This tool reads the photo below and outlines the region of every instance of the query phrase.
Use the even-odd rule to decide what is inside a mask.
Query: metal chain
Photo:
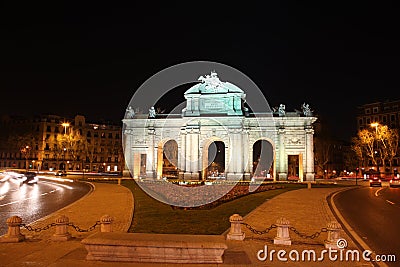
[[[100,225],[100,221],[96,221],[96,223],[92,226],[87,229],[82,229],[78,226],[77,226],[72,223],[68,223],[67,225],[72,227],[78,232],[86,232],[93,231],[97,225]]]
[[[241,222],[241,224],[243,224],[245,226],[252,232],[259,235],[265,234],[267,233],[274,228],[278,227],[274,224],[273,224],[269,227],[264,230],[261,231],[254,228],[248,224],[244,222]]]
[[[293,231],[295,233],[301,237],[301,238],[312,239],[316,238],[317,237],[323,232],[327,232],[327,228],[321,228],[321,230],[314,233],[315,234],[307,235],[303,233],[300,233],[295,227],[291,226],[290,228],[289,226],[289,230]]]
[[[52,223],[42,228],[41,227],[37,228],[34,228],[28,225],[24,224],[20,224],[20,227],[23,227],[29,231],[40,232],[40,231],[49,229],[51,227],[56,226],[56,223]]]

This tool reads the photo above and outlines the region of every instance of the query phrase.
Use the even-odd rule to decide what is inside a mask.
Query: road
[[[389,188],[384,182],[383,187],[375,187],[363,186],[353,189],[347,190],[338,194],[333,200],[340,212],[347,222],[353,229],[376,254],[386,255],[396,254],[397,264],[386,262],[390,266],[399,266],[400,256],[399,250],[400,246],[400,188]]]
[[[74,181],[67,178],[65,182],[61,182],[54,180],[49,180],[56,177],[44,176],[38,176],[39,180],[37,184],[20,184],[13,179],[6,180],[0,183],[0,235],[6,234],[7,230],[6,219],[12,216],[18,216],[22,218],[23,223],[27,224],[31,223],[52,213],[76,201],[88,193],[91,189],[91,184]]]

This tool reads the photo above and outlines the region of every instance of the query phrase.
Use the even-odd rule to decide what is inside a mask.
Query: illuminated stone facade
[[[314,180],[313,125],[316,119],[308,109],[308,105],[304,106],[303,112],[286,112],[283,106],[276,112],[259,113],[255,114],[248,111],[244,104],[246,97],[244,91],[233,84],[228,82],[221,82],[214,72],[205,78],[185,92],[186,105],[181,114],[172,114],[162,116],[145,114],[127,115],[123,121],[125,141],[123,145],[125,150],[125,160],[134,177],[161,179],[168,176],[168,167],[176,170],[172,175],[179,179],[192,180],[225,179],[230,180],[248,180],[258,178],[269,178],[275,180],[285,180],[291,177],[296,177],[301,180]],[[222,160],[215,162],[210,157],[210,153],[223,153]],[[261,164],[260,160],[269,161],[264,164],[266,170],[260,170],[256,168]],[[175,151],[169,152],[165,145],[172,142]],[[257,148],[256,143],[261,141],[263,149]],[[167,153],[174,155],[166,160]],[[211,165],[215,163],[217,167],[213,170]],[[210,149],[212,144],[217,150]],[[260,156],[261,150],[266,156]],[[217,143],[223,146],[218,148]]]

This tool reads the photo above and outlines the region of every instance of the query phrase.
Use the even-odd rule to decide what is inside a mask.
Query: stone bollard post
[[[289,245],[291,245],[291,240],[289,234],[289,230],[290,222],[285,218],[281,217],[276,221],[277,229],[277,234],[275,238],[274,239],[274,244]]]
[[[342,229],[341,225],[337,222],[335,221],[331,221],[327,226],[327,240],[324,241],[325,245],[325,248],[340,249],[344,249],[347,245],[347,244],[346,240],[340,238],[340,233]]]
[[[112,217],[106,214],[107,215],[103,215],[100,219],[101,226],[100,229],[101,232],[112,232],[112,224],[113,220]]]
[[[59,215],[61,216],[57,217],[55,221],[56,225],[56,231],[54,235],[53,235],[51,239],[54,241],[66,241],[72,238],[71,234],[68,231],[68,227],[69,219],[68,217],[64,215]]]
[[[25,235],[21,234],[20,231],[20,226],[22,223],[22,218],[21,218],[17,216],[11,216],[13,217],[9,217],[6,222],[8,226],[8,229],[7,234],[0,238],[0,242],[19,242],[25,240]]]
[[[227,236],[227,240],[244,240],[245,236],[245,232],[244,234],[241,229],[241,224],[243,220],[242,216],[241,216],[238,214],[234,214],[229,218],[231,225],[231,227],[229,232]]]
[[[312,185],[310,181],[308,181],[307,184],[307,188],[310,189],[312,188]]]

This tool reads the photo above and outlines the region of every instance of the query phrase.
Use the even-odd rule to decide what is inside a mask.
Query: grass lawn
[[[156,200],[148,195],[132,180],[125,180],[122,184],[127,187],[133,192],[134,200],[134,215],[133,222],[128,232],[155,233],[192,234],[221,234],[227,230],[230,226],[229,218],[232,214],[237,213],[244,216],[253,210],[258,206],[267,200],[286,191],[308,187],[304,184],[296,183],[290,183],[284,184],[284,188],[271,190],[247,195],[223,204],[214,208],[206,210],[194,210],[172,209],[172,207]]]

